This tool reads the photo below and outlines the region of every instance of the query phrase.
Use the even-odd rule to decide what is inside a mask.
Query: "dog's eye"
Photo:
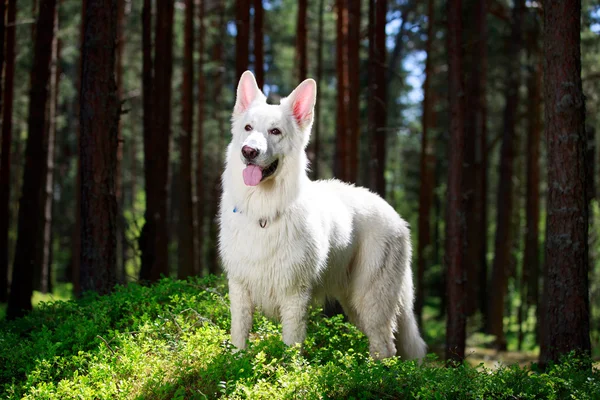
[[[281,132],[278,128],[274,128],[270,130],[269,129],[269,134],[276,135],[280,135],[281,133]]]
[[[251,125],[247,124],[244,129],[247,131],[252,131],[253,129],[253,127]]]

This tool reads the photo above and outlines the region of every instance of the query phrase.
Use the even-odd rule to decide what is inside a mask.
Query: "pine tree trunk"
[[[237,31],[236,38],[236,74],[235,78],[236,82],[248,68],[249,54],[249,36],[250,14],[250,0],[236,0],[236,4],[235,8],[236,14],[236,27]]]
[[[462,42],[462,7],[461,0],[451,0],[448,4],[447,16],[448,20],[448,48],[450,124],[450,136],[449,153],[447,222],[446,229],[446,253],[445,262],[447,270],[447,294],[448,300],[446,334],[446,359],[460,361],[464,360],[465,350],[466,328],[466,304],[464,258],[464,211],[462,185],[464,134],[464,96]]]
[[[122,122],[119,117],[118,134],[118,146],[116,162],[115,191],[117,202],[118,211],[117,224],[117,278],[119,282],[125,283],[125,265],[124,248],[125,244],[124,235],[124,225],[125,218],[123,213],[124,209],[123,168],[123,162],[124,140],[122,132]],[[125,31],[126,19],[125,10],[126,0],[117,0],[117,31],[116,54],[116,64],[115,69],[118,98],[123,100],[124,94],[123,69],[126,38]]]
[[[203,252],[204,240],[204,217],[205,205],[204,164],[204,156],[203,152],[204,144],[204,134],[205,104],[205,82],[204,73],[205,31],[204,24],[205,4],[205,0],[200,0],[198,5],[199,11],[198,54],[199,52],[198,65],[199,74],[198,81],[198,100],[197,153],[196,158],[197,162],[196,169],[196,217],[197,223],[196,227],[197,249],[196,253],[197,259],[197,270],[199,274],[202,274],[205,265]]]
[[[22,194],[20,201],[18,226],[12,282],[7,311],[7,318],[12,319],[19,317],[26,311],[32,309],[31,298],[33,290],[33,276],[36,258],[36,251],[32,251],[37,245],[31,241],[39,237],[42,218],[41,211],[40,194],[45,182],[44,169],[44,145],[46,110],[46,105],[48,98],[48,84],[50,77],[50,69],[56,0],[46,0],[41,2],[39,16],[37,22],[33,66],[31,73],[31,87],[28,118],[28,132]]]
[[[13,121],[12,116],[14,92],[15,52],[15,32],[16,10],[16,0],[8,0],[6,24],[7,22],[6,33],[5,66],[4,87],[2,117],[2,148],[0,154],[0,302],[6,302],[8,299],[8,272],[10,263],[9,260],[9,240],[8,235],[10,226],[11,168],[12,124]]]
[[[264,46],[263,23],[263,17],[264,13],[262,0],[254,0],[254,46],[255,68],[255,75],[258,87],[262,90],[264,85]]]
[[[487,44],[488,38],[487,29],[487,0],[477,0],[476,27],[475,37],[477,37],[478,71],[479,82],[477,93],[477,101],[475,122],[476,126],[475,141],[476,139],[475,160],[474,227],[477,233],[474,255],[478,269],[477,277],[472,277],[478,281],[477,285],[478,289],[477,296],[473,301],[477,301],[483,320],[484,327],[487,309],[487,237],[488,233],[487,218],[487,173],[488,169],[487,152],[487,106],[486,95],[487,73]]]
[[[356,183],[358,179],[360,124],[360,57],[359,57],[361,38],[360,33],[360,18],[361,4],[360,0],[348,0],[348,45],[347,49],[348,53],[348,81],[349,85],[348,96],[348,148],[349,152],[348,163],[348,178],[349,182]]]
[[[387,97],[386,84],[386,34],[385,30],[387,7],[387,0],[369,0],[369,60],[368,64],[369,72],[369,92],[368,111],[370,146],[370,167],[369,188],[385,198],[386,190],[385,178],[386,144]]]
[[[81,292],[81,281],[80,277],[81,267],[81,156],[79,150],[81,147],[81,127],[80,123],[81,105],[77,100],[76,110],[77,118],[76,122],[77,142],[77,158],[76,191],[76,201],[75,224],[73,231],[72,244],[71,270],[72,276],[73,292],[76,297],[80,296]],[[87,5],[87,0],[82,0],[79,47],[83,48],[85,29],[85,17]],[[82,54],[81,52],[78,62],[77,93],[81,93],[82,61]]]
[[[513,9],[511,33],[508,44],[507,58],[505,106],[503,120],[503,139],[501,151],[497,197],[497,228],[495,242],[495,254],[493,264],[491,281],[493,282],[489,291],[489,310],[487,316],[488,332],[496,337],[496,346],[501,350],[506,350],[506,342],[503,325],[504,311],[504,303],[507,291],[508,277],[510,272],[513,231],[511,224],[513,212],[513,170],[515,146],[516,124],[519,96],[518,91],[520,83],[520,70],[521,32],[524,8],[524,0],[516,0]]]
[[[218,274],[220,270],[217,248],[217,236],[218,232],[217,219],[218,206],[221,190],[221,174],[223,161],[221,156],[222,152],[218,152],[215,162],[218,167],[218,173],[210,178],[212,183],[210,188],[211,192],[211,201],[209,209],[209,225],[208,229],[209,237],[209,244],[207,252],[208,266],[208,270],[209,274]],[[214,55],[213,60],[217,67],[217,71],[214,80],[214,95],[215,103],[219,104],[222,98],[224,61],[223,57],[224,51],[222,41],[217,41],[214,50]],[[225,144],[223,138],[225,131],[225,125],[218,108],[214,109],[214,119],[217,121],[218,131],[217,149],[223,149]],[[218,25],[220,33],[225,30],[225,6],[220,6],[218,12],[219,16]]]
[[[590,354],[588,279],[588,209],[586,181],[586,163],[585,102],[581,79],[580,33],[581,0],[568,0],[559,2],[546,2],[544,8],[544,43],[545,63],[544,86],[545,122],[548,163],[548,193],[545,254],[547,276],[544,285],[544,326],[539,363],[545,365],[551,361],[558,361],[559,356],[573,350],[586,354]]]
[[[85,20],[85,29],[82,58],[81,105],[80,121],[81,131],[81,219],[82,223],[81,272],[81,291],[94,291],[101,294],[109,293],[116,283],[116,245],[117,203],[115,191],[117,151],[118,145],[119,101],[115,79],[117,20],[117,0],[87,0]]]
[[[145,222],[139,240],[139,245],[141,252],[140,280],[145,281],[150,280],[155,258],[154,239],[156,235],[156,226],[152,217],[156,211],[156,202],[155,185],[152,173],[155,167],[152,154],[156,151],[154,143],[153,128],[153,117],[154,101],[153,92],[154,70],[152,52],[152,0],[144,0],[142,12],[142,86],[143,108],[143,143],[145,194],[146,199]]]
[[[424,275],[428,258],[427,250],[431,243],[431,221],[430,214],[433,201],[434,181],[432,159],[435,155],[433,145],[429,136],[429,129],[433,127],[433,97],[431,91],[431,80],[433,71],[432,52],[434,37],[435,11],[434,0],[428,0],[428,20],[426,49],[427,57],[425,67],[425,77],[423,85],[423,105],[421,151],[420,168],[419,211],[418,234],[416,292],[415,312],[420,326],[421,325],[425,294]]]
[[[334,165],[334,176],[344,181],[348,181],[349,177],[348,168],[349,159],[347,114],[348,80],[347,40],[348,24],[348,18],[346,6],[346,0],[336,0],[337,15],[336,32],[336,61],[337,83],[337,104],[336,119],[337,123],[336,140],[336,147]]]
[[[296,56],[298,68],[298,81],[300,82],[306,79],[308,66],[307,53],[307,0],[298,0],[297,24],[296,47]]]
[[[180,173],[182,188],[179,210],[179,261],[178,278],[182,279],[197,274],[194,265],[195,258],[194,249],[194,224],[193,213],[194,209],[193,196],[192,155],[193,113],[194,53],[194,0],[185,0],[184,50],[183,61],[184,65],[182,91],[182,128],[180,142],[180,153],[181,157],[180,166]]]
[[[3,1],[0,1],[0,62],[0,104],[2,104],[2,100],[3,90],[2,92],[3,81],[2,79],[5,66],[5,38],[6,28],[5,23],[7,15],[6,4],[7,0]],[[0,134],[0,138],[2,137]]]
[[[539,163],[542,126],[541,115],[542,98],[541,94],[543,70],[542,72],[541,58],[538,43],[539,38],[538,25],[536,14],[531,14],[534,25],[530,32],[528,49],[530,61],[527,83],[527,108],[528,124],[526,168],[527,172],[526,197],[526,230],[522,274],[523,272],[522,282],[526,284],[526,297],[522,303],[537,306],[539,302],[539,281],[540,273],[539,247],[540,197],[540,167]]]
[[[60,73],[59,64],[60,60],[59,55],[59,41],[57,36],[58,30],[58,5],[55,14],[55,24],[54,37],[52,45],[52,55],[49,92],[50,97],[48,103],[47,132],[46,148],[45,183],[42,193],[42,198],[41,202],[43,219],[41,232],[42,246],[40,265],[40,273],[39,280],[34,281],[34,284],[39,284],[39,290],[43,293],[48,293],[51,288],[51,280],[52,227],[54,174],[54,164],[56,141],[56,119],[58,104],[58,93]]]
[[[320,96],[317,96],[315,108],[315,120],[313,130],[313,137],[309,145],[309,159],[311,163],[312,177],[317,180],[320,176],[320,159],[320,130],[321,112],[320,105],[321,103]],[[317,35],[317,58],[316,75],[317,91],[319,94],[322,83],[323,71],[323,44],[324,10],[324,0],[319,0],[318,32]]]
[[[154,101],[152,105],[152,114],[148,116],[151,127],[149,134],[149,142],[145,147],[145,157],[147,161],[146,181],[147,189],[147,199],[146,222],[140,239],[143,250],[141,278],[156,281],[169,274],[168,243],[168,213],[167,206],[169,190],[169,154],[171,130],[171,93],[173,34],[173,2],[169,0],[158,0],[156,8],[157,22],[156,20],[154,67],[154,76],[152,80],[152,90]]]

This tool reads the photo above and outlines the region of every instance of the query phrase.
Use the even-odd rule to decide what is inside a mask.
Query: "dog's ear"
[[[236,101],[234,109],[234,114],[240,114],[246,111],[255,99],[259,96],[265,97],[261,90],[259,89],[254,76],[251,71],[245,71],[242,75],[238,84],[237,91]]]
[[[302,128],[312,121],[314,108],[316,100],[316,92],[317,88],[316,83],[313,79],[306,79],[289,95],[287,99],[286,99],[297,122]]]

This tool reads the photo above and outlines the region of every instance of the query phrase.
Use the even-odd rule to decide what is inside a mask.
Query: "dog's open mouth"
[[[244,182],[247,186],[255,186],[270,176],[274,174],[278,167],[279,160],[277,159],[272,163],[268,167],[264,168],[254,164],[249,163],[246,167],[243,172],[243,176]]]

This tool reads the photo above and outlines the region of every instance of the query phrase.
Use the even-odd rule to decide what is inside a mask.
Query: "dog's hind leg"
[[[231,339],[233,344],[239,349],[245,349],[247,346],[247,340],[252,327],[254,308],[249,292],[243,285],[230,279],[229,282],[229,291],[231,307]]]

